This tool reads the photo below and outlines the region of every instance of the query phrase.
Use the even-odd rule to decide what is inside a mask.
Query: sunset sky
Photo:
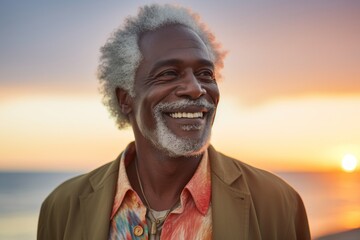
[[[199,14],[228,53],[222,74],[224,78],[219,83],[221,98],[213,131],[212,142],[216,149],[253,165],[273,171],[285,170],[298,171],[323,171],[339,169],[343,155],[350,154],[360,158],[360,1],[341,0],[293,1],[268,0],[246,1],[185,0],[181,1],[170,1],[190,8]],[[100,48],[113,30],[121,24],[126,16],[136,14],[138,6],[154,1],[56,1],[8,1],[0,1],[0,170],[89,170],[114,159],[133,138],[131,130],[119,131],[101,103],[96,74]]]

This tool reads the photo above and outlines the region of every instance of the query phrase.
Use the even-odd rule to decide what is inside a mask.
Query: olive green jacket
[[[281,179],[268,172],[255,168],[217,152],[213,147],[209,147],[209,157],[211,166],[212,194],[211,202],[212,208],[213,239],[226,240],[246,239],[255,240],[277,240],[310,239],[310,235],[307,218],[303,203],[297,192]],[[56,240],[60,239],[83,240],[108,240],[110,217],[115,192],[120,158],[103,166],[87,174],[76,177],[65,182],[55,189],[42,204],[38,225],[38,240]]]

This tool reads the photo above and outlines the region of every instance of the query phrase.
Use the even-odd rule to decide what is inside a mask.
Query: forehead
[[[143,57],[143,61],[147,62],[151,61],[152,62],[158,60],[165,60],[168,58],[176,58],[180,57],[179,54],[184,58],[188,55],[195,56],[206,60],[211,61],[210,54],[206,46],[199,36],[192,30],[184,26],[178,25],[170,25],[142,35],[139,42],[139,46]]]

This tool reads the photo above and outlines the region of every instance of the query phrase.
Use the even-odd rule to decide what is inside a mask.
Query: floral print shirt
[[[180,198],[180,203],[178,207],[171,211],[164,223],[161,231],[160,240],[181,239],[202,239],[211,239],[212,233],[212,229],[211,206],[210,202],[211,196],[211,183],[210,166],[207,152],[205,152],[201,161],[194,175],[182,191]],[[120,239],[124,240],[137,239],[146,240],[150,239],[149,235],[150,227],[147,223],[146,216],[147,209],[136,192],[131,187],[126,171],[126,166],[134,159],[135,153],[135,144],[131,143],[121,156],[118,179],[117,188],[112,210],[109,236],[109,240],[116,240]]]

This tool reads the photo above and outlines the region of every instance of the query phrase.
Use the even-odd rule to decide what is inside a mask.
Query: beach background
[[[327,234],[339,232],[357,228],[359,227],[360,211],[360,194],[358,190],[360,187],[360,173],[351,174],[335,172],[278,172],[277,174],[293,186],[301,195],[305,204],[307,211],[312,234],[314,238]],[[67,178],[80,174],[73,172],[0,172],[0,239],[13,240],[20,240],[35,239],[36,235],[37,221],[41,203],[48,194],[60,183]]]
[[[169,2],[189,7],[199,14],[228,53],[225,60],[219,85],[221,97],[213,130],[212,143],[217,150],[257,167],[276,173],[287,181],[301,194],[307,210],[313,237],[360,228],[360,177],[359,173],[360,139],[360,1],[346,0],[289,1],[281,0],[232,1],[196,0],[162,1],[158,3]],[[121,1],[18,1],[2,0],[0,7],[0,239],[35,239],[38,213],[42,201],[53,188],[69,177],[89,171],[115,158],[133,138],[131,130],[118,130],[101,103],[96,74],[100,48],[113,30],[121,24],[126,16],[136,13],[138,6],[152,2],[145,0]]]

